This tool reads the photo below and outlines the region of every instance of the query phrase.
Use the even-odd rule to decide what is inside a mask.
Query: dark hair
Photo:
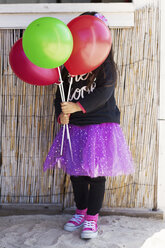
[[[111,49],[109,54],[105,60],[107,64],[108,61],[109,63],[109,74],[111,75],[111,79],[112,80],[108,81],[108,85],[106,85],[106,87],[110,86],[115,85],[116,88],[117,82],[117,69],[116,65],[114,61],[113,48],[113,46],[111,46]],[[100,71],[103,71],[104,78],[103,79],[107,78],[106,77],[106,74],[104,66],[104,61],[102,64],[93,71],[92,70],[92,74],[90,74],[88,78],[89,82],[88,81],[87,89],[89,89],[89,88],[92,84],[95,78],[96,78]]]
[[[82,15],[93,15],[93,16],[99,12],[92,11],[90,12],[85,12],[81,14],[80,13],[80,17]]]
[[[115,84],[115,88],[116,87],[117,75],[117,68],[115,63],[114,60],[113,46],[111,46],[111,49],[109,54],[105,60],[109,62],[109,73],[111,74],[111,78],[112,78],[111,82],[109,82],[109,86],[111,86]],[[88,81],[87,89],[89,89],[92,84],[94,80],[97,76],[100,71],[103,70],[104,75],[104,79],[106,77],[104,67],[104,61],[101,65],[94,70],[92,72],[89,76],[88,78],[89,82]],[[80,15],[80,16],[83,15],[93,15],[93,16],[99,12],[92,11],[90,12],[85,12]],[[63,77],[65,78],[64,81],[65,81],[67,74],[67,70],[63,70]]]

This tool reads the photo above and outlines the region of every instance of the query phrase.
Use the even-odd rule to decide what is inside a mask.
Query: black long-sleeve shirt
[[[79,102],[80,106],[82,107],[83,111],[79,111],[71,114],[69,121],[70,124],[79,125],[85,125],[105,123],[120,123],[120,112],[116,104],[115,97],[114,98],[115,83],[109,69],[110,63],[107,58],[103,64],[103,70],[100,70],[92,85],[87,89],[86,87],[88,83],[88,78],[90,73],[74,77],[70,95],[69,101],[75,102]],[[62,102],[59,89],[58,87],[56,94],[55,104],[56,114],[57,119],[61,112],[61,107],[60,103]],[[69,87],[69,79],[70,81],[69,74],[67,80],[63,83],[64,87],[65,96],[66,100]]]

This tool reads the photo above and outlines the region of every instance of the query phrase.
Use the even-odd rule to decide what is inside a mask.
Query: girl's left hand
[[[77,103],[69,102],[62,102],[61,105],[62,112],[65,114],[70,114],[75,112],[82,111],[82,110],[78,104]]]

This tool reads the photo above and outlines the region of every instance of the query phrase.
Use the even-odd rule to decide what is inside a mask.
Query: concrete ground
[[[81,229],[75,231],[71,233],[63,230],[63,225],[71,216],[70,214],[52,215],[41,215],[29,215],[7,216],[0,216],[0,248],[75,248],[73,247],[79,248],[83,247],[88,248],[138,248],[165,248],[165,221],[159,219],[134,217],[118,216],[114,215],[108,216],[100,216],[98,221],[99,227],[99,233],[96,239],[84,240],[80,239],[80,235]]]

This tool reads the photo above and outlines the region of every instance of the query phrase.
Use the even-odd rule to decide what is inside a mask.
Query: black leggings
[[[89,215],[94,215],[98,213],[99,213],[100,209],[101,209],[104,197],[105,187],[105,183],[106,179],[103,175],[103,178],[102,176],[94,178],[91,178],[87,176],[70,176],[70,177],[72,184],[74,196],[74,200],[78,209],[84,209],[88,208],[87,213]]]

